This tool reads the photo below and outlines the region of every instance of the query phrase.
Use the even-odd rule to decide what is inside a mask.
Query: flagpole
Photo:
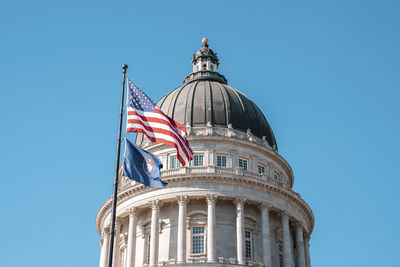
[[[120,112],[119,127],[118,138],[117,151],[115,171],[114,186],[112,206],[111,224],[110,235],[109,249],[108,262],[108,267],[112,267],[113,263],[113,258],[114,238],[115,232],[116,210],[117,204],[118,182],[119,175],[120,155],[121,140],[122,122],[123,116],[124,98],[126,78],[126,71],[129,65],[124,64],[122,65],[123,73],[122,91],[121,102]]]

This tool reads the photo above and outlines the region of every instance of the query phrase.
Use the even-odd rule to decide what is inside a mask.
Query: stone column
[[[273,266],[272,265],[272,260],[271,243],[270,236],[271,238],[270,231],[269,210],[271,206],[265,203],[260,204],[261,212],[261,220],[262,230],[263,260],[264,266],[269,267]]]
[[[293,267],[290,240],[289,222],[289,218],[287,213],[282,211],[281,215],[282,225],[282,231],[283,251],[283,266],[286,267]]]
[[[109,229],[103,228],[102,233],[103,239],[103,243],[101,251],[100,265],[98,266],[102,267],[106,267],[108,263],[109,245],[109,237],[110,233]]]
[[[215,204],[217,199],[217,195],[207,195],[206,198],[208,206],[207,228],[207,262],[211,263],[216,262],[215,251],[216,246],[215,245],[215,238],[214,234],[215,226]]]
[[[153,200],[155,201],[150,201],[150,206],[152,211],[151,222],[151,226],[150,247],[150,253],[149,266],[152,267],[158,266],[158,250],[159,230],[159,207],[160,201],[158,200]]]
[[[178,223],[177,254],[177,263],[180,264],[187,262],[186,261],[186,212],[187,196],[178,196],[178,202],[179,210],[178,219]]]
[[[305,255],[306,265],[307,267],[311,267],[311,262],[310,257],[309,246],[310,248],[309,242],[310,236],[306,235],[304,242],[305,250]]]
[[[296,222],[296,243],[297,259],[297,263],[296,267],[306,267],[305,257],[305,253],[303,237],[303,228],[301,223],[300,222]]]
[[[116,219],[115,228],[114,246],[113,251],[113,266],[117,266],[117,265],[119,261],[119,254],[120,248],[119,250],[120,242],[120,222],[118,218]]]
[[[241,198],[237,198],[235,199],[236,209],[236,225],[237,255],[238,264],[245,264],[244,237],[245,237],[244,228],[244,204],[246,200],[246,199]]]
[[[128,231],[127,252],[127,267],[134,267],[135,265],[135,261],[136,241],[136,225],[137,223],[136,208],[134,207],[129,210],[129,222]]]

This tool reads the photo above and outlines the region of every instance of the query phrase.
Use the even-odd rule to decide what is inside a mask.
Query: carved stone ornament
[[[104,239],[109,237],[110,233],[110,232],[109,228],[103,228],[102,231],[102,238]]]
[[[202,135],[210,136],[214,134],[213,126],[212,126],[211,122],[207,122],[206,129],[205,128],[205,133]]]
[[[235,198],[234,202],[237,208],[238,207],[243,207],[245,202],[246,202],[247,199],[245,198]]]
[[[188,197],[185,195],[183,196],[177,196],[178,202],[178,203],[181,207],[181,205],[186,205],[188,201]]]
[[[280,217],[284,217],[285,216],[289,218],[289,215],[287,211],[281,211],[280,215],[282,216]]]
[[[137,208],[135,207],[131,207],[133,208],[129,209],[129,217],[133,219],[137,217]]]
[[[208,205],[212,205],[216,203],[217,199],[217,195],[206,195],[206,200]]]
[[[265,203],[261,203],[259,206],[260,209],[263,210],[269,211],[272,206],[272,205]]]
[[[251,129],[247,129],[247,139],[251,142],[255,141],[252,132],[251,134]]]
[[[225,136],[230,137],[235,137],[236,135],[234,129],[233,130],[232,124],[228,124],[227,129],[225,135]]]
[[[187,136],[190,136],[192,133],[192,128],[188,122],[185,127],[186,128]]]
[[[149,202],[150,204],[151,209],[154,210],[159,210],[161,202],[160,204],[160,200],[153,200]]]
[[[294,225],[297,229],[298,227],[303,228],[303,225],[301,221],[296,221],[295,223],[294,221]]]

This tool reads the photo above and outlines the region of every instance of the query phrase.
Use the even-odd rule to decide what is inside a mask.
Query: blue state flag
[[[154,155],[142,149],[138,146],[132,143],[127,139],[125,139],[125,151],[123,161],[123,176],[127,177],[137,182],[148,186],[157,188],[164,187],[168,184],[160,180],[161,175],[160,170],[162,167],[161,161]]]

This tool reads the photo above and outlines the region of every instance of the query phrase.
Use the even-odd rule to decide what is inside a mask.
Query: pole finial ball
[[[122,69],[126,70],[128,67],[128,65],[127,64],[123,64],[122,67]]]
[[[207,45],[208,44],[208,40],[205,36],[202,40],[203,45]]]

